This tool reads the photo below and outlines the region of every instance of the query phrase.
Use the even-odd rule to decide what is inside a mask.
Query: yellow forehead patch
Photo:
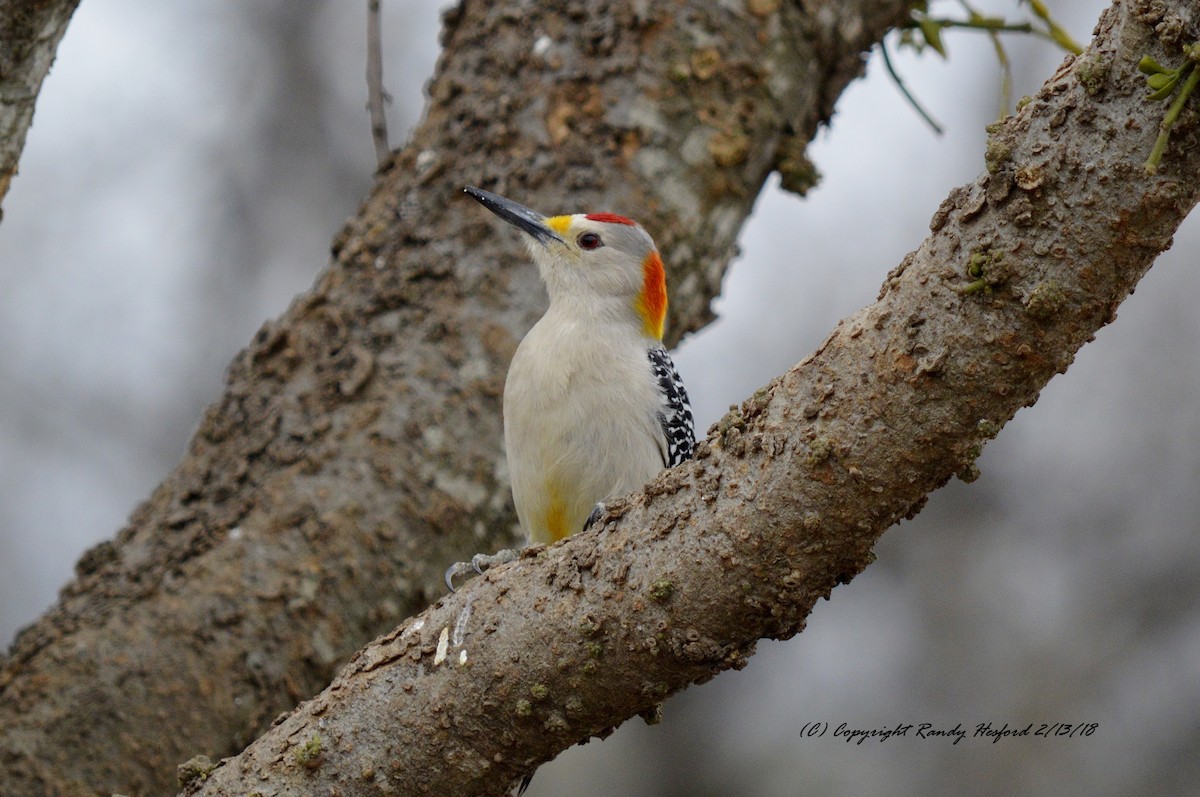
[[[570,226],[573,218],[571,215],[560,215],[547,218],[545,222],[546,225],[561,235],[564,235]]]

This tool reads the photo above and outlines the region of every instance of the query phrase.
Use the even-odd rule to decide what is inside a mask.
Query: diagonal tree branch
[[[241,795],[268,783],[272,795],[501,794],[516,777],[570,745],[648,710],[669,694],[743,664],[760,637],[786,638],[800,631],[814,603],[869,564],[874,543],[888,526],[918,511],[926,496],[956,473],[970,480],[980,448],[1107,324],[1200,197],[1200,134],[1192,128],[1173,144],[1164,170],[1147,177],[1140,165],[1153,141],[1161,108],[1148,102],[1136,65],[1142,54],[1174,53],[1197,33],[1189,6],[1117,3],[1103,15],[1090,50],[1066,61],[1025,108],[991,130],[985,175],[952,192],[933,217],[931,236],[888,275],[877,302],[844,320],[813,355],[749,399],[712,430],[694,462],[665,473],[644,491],[615,508],[604,525],[489,573],[363,649],[327,690],[189,790],[189,795]]]
[[[56,49],[80,0],[0,0],[0,204],[6,195],[12,179],[17,173],[19,160],[32,119],[37,96],[54,60]]]
[[[229,368],[226,392],[204,417],[185,457],[116,537],[86,553],[56,606],[19,636],[0,671],[0,794],[162,794],[171,788],[177,764],[197,753],[219,756],[241,749],[279,713],[320,689],[355,649],[439,596],[445,563],[511,542],[512,516],[500,452],[499,395],[508,358],[545,299],[513,241],[494,237],[489,221],[460,204],[462,184],[482,183],[549,210],[569,196],[572,208],[635,209],[657,237],[671,268],[674,335],[705,323],[738,231],[767,175],[826,119],[838,94],[862,69],[861,54],[906,16],[907,3],[899,1],[756,3],[754,12],[704,1],[464,3],[448,13],[427,116],[334,244],[334,261],[311,291],[260,332]]]

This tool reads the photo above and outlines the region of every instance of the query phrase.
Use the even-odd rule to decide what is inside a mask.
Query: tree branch
[[[519,561],[491,572],[365,648],[328,689],[188,792],[206,797],[243,794],[266,783],[274,795],[501,794],[514,779],[573,743],[606,731],[678,690],[743,664],[759,638],[787,638],[801,630],[814,603],[870,564],[872,545],[889,525],[918,511],[928,493],[956,474],[971,480],[980,448],[1106,325],[1200,197],[1200,133],[1190,128],[1154,177],[1139,166],[1153,143],[1160,107],[1146,101],[1136,66],[1140,55],[1173,50],[1192,23],[1180,12],[1120,2],[1104,13],[1089,51],[1067,61],[1023,110],[994,128],[988,144],[988,172],[952,193],[933,216],[931,236],[887,277],[877,302],[844,320],[814,354],[741,405],[712,430],[694,462],[664,473],[642,493],[614,508],[605,524],[552,547],[530,549]]]
[[[392,151],[388,141],[387,122],[385,108],[389,97],[383,86],[382,57],[382,47],[380,23],[380,0],[368,0],[367,9],[367,60],[366,75],[368,90],[368,106],[373,144],[375,149],[377,166],[382,168]]]
[[[16,175],[27,132],[32,122],[37,97],[43,81],[53,62],[56,50],[79,0],[0,0],[0,204],[6,195],[12,179]]]
[[[786,3],[757,15],[706,2],[577,2],[465,3],[448,13],[428,113],[334,245],[335,261],[310,292],[262,330],[230,367],[224,396],[207,412],[183,460],[116,537],[85,554],[55,607],[19,636],[0,673],[0,794],[160,794],[172,788],[176,764],[199,752],[217,757],[239,750],[295,702],[320,690],[350,653],[440,595],[444,566],[477,550],[511,544],[514,521],[502,467],[499,397],[509,357],[545,300],[516,241],[494,235],[490,221],[462,202],[461,186],[474,182],[508,192],[538,207],[633,209],[654,232],[669,264],[674,336],[705,323],[740,226],[785,143],[811,138],[843,87],[861,72],[861,54],[907,15],[902,1]],[[187,733],[162,733],[164,722]]]

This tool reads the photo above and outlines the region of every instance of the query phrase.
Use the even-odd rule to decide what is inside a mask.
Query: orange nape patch
[[[642,261],[643,279],[643,286],[635,302],[635,308],[642,320],[645,334],[658,340],[662,340],[668,303],[664,266],[658,251],[651,251]]]
[[[635,222],[628,218],[617,214],[606,212],[587,214],[585,218],[589,220],[605,223],[610,223],[621,224],[631,226],[636,226]]]

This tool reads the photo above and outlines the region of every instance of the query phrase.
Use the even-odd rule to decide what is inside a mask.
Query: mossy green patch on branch
[[[667,579],[660,579],[653,584],[650,589],[650,597],[657,602],[664,602],[670,599],[674,592],[675,588],[673,583]]]
[[[320,766],[322,758],[322,741],[319,734],[314,733],[304,744],[296,748],[293,754],[293,759],[298,765],[307,769],[314,769]]]
[[[1029,316],[1041,320],[1049,319],[1057,314],[1066,302],[1066,297],[1059,283],[1052,278],[1038,284],[1030,293],[1025,303],[1025,311]]]
[[[1002,250],[983,249],[972,253],[969,257],[965,271],[967,276],[974,280],[965,286],[954,286],[954,290],[962,294],[970,294],[980,292],[990,293],[992,288],[1004,281],[1008,275],[1008,270],[998,268],[1005,258]]]

